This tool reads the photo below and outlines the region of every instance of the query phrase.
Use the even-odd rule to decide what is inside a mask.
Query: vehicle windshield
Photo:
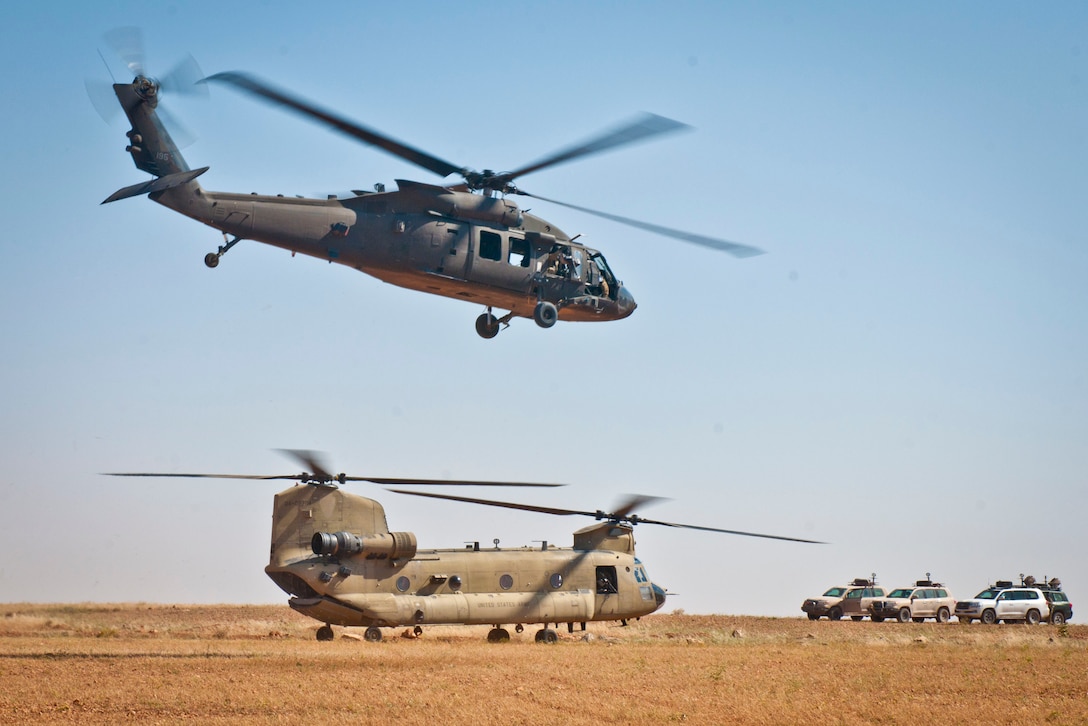
[[[908,598],[911,596],[913,589],[908,588],[906,589],[897,589],[891,592],[888,598]]]
[[[975,599],[996,599],[999,594],[1002,590],[991,588],[983,591],[978,594]]]
[[[826,597],[841,597],[845,592],[845,588],[839,587],[834,587],[822,594]]]

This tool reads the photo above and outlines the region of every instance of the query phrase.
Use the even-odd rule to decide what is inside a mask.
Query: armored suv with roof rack
[[[1050,607],[1049,623],[1057,625],[1062,625],[1072,618],[1072,605],[1067,596],[1062,590],[1061,581],[1057,578],[1048,579],[1044,577],[1042,582],[1037,583],[1034,577],[1021,575],[1021,579],[1024,585],[1038,587],[1042,592]]]
[[[927,579],[916,581],[915,586],[893,590],[887,598],[874,600],[869,607],[869,613],[872,620],[878,622],[888,619],[894,619],[900,622],[921,622],[928,618],[933,618],[942,623],[948,622],[956,606],[956,602],[941,583],[933,582],[927,572]]]
[[[863,616],[868,615],[868,606],[873,598],[885,596],[883,589],[875,586],[875,575],[870,578],[855,578],[850,585],[829,588],[820,598],[806,599],[801,607],[811,621],[826,615],[830,620],[840,620],[844,615],[848,615],[854,620],[861,620]]]
[[[1022,621],[1034,625],[1045,619],[1050,619],[1051,613],[1050,603],[1041,588],[1027,585],[1026,578],[1022,578],[1022,586],[1014,586],[1013,581],[1001,581],[981,592],[973,599],[957,602],[954,613],[961,622],[970,623],[977,618],[986,624],[993,624],[999,621],[1009,622]]]

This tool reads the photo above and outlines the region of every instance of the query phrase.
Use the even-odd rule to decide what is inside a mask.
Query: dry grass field
[[[588,634],[561,632],[558,645],[534,644],[531,629],[505,644],[486,644],[486,628],[429,628],[416,640],[390,630],[378,645],[345,636],[320,644],[313,637],[318,624],[279,606],[60,605],[0,604],[0,723],[402,723],[520,724],[743,723],[1088,723],[1088,626],[958,625],[809,621],[803,619],[720,616],[655,615],[624,628],[614,624],[590,624]]]

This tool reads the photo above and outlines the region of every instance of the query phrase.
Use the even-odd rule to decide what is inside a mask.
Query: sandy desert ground
[[[881,623],[731,616],[655,615],[623,627],[612,623],[590,624],[586,633],[561,631],[556,645],[535,644],[532,627],[506,644],[485,643],[486,627],[433,627],[416,639],[388,630],[382,643],[364,643],[360,633],[338,628],[334,642],[317,643],[313,635],[319,624],[280,606],[102,605],[0,604],[0,723],[470,723],[474,724],[789,723],[1031,723],[1082,724],[1088,722],[1088,626]]]

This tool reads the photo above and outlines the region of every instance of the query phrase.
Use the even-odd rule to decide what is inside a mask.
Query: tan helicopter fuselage
[[[372,627],[439,624],[551,624],[639,618],[663,606],[666,593],[650,581],[643,566],[635,556],[632,526],[603,521],[575,532],[573,547],[480,548],[476,543],[460,549],[419,549],[411,532],[390,533],[380,503],[327,486],[299,485],[275,495],[272,545],[267,574],[292,597],[289,605],[297,611],[328,624]]]
[[[353,268],[400,287],[509,310],[512,316],[532,317],[538,301],[555,303],[561,321],[602,321],[626,318],[637,304],[617,280],[600,253],[573,242],[567,234],[540,218],[524,212],[509,199],[402,180],[397,191],[360,193],[352,197],[319,199],[206,191],[194,179],[206,170],[191,171],[155,112],[154,95],[144,96],[137,84],[116,84],[113,88],[132,125],[128,149],[137,167],[158,177],[154,181],[122,189],[106,201],[147,193],[154,201],[241,240],[252,240]]]

